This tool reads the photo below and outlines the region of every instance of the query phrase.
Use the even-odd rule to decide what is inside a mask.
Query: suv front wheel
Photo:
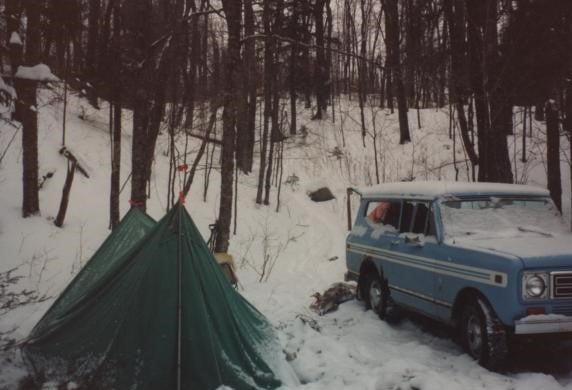
[[[463,310],[461,321],[461,337],[462,343],[466,351],[470,355],[483,366],[493,370],[497,370],[501,369],[505,362],[508,354],[506,330],[490,306],[483,299],[477,298],[470,301]]]

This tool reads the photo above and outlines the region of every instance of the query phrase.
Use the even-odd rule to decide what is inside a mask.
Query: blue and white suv
[[[350,210],[350,193],[360,194],[359,210],[347,239],[347,268],[346,279],[358,281],[358,296],[382,318],[391,318],[400,306],[420,313],[451,325],[460,331],[461,340],[468,353],[486,367],[499,369],[507,355],[507,340],[509,336],[550,334],[572,332],[572,235],[546,190],[528,186],[491,183],[406,182],[386,184],[360,189],[348,189],[348,214]]]

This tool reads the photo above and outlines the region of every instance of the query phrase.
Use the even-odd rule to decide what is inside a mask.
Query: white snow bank
[[[552,322],[557,321],[567,320],[571,319],[568,316],[559,314],[537,314],[533,315],[530,315],[525,317],[518,321],[523,322],[535,322],[548,321]]]

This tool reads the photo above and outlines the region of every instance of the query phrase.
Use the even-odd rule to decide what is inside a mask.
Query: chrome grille
[[[572,305],[554,305],[552,308],[552,314],[560,314],[570,316],[572,316]]]
[[[572,272],[560,272],[558,273],[553,273],[552,278],[553,276],[553,298],[567,298],[572,297]]]

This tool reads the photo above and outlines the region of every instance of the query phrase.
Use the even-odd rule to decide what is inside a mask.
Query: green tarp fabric
[[[35,377],[58,381],[73,381],[86,389],[215,389],[222,385],[238,389],[274,389],[281,384],[265,359],[278,358],[279,348],[273,330],[267,320],[230,285],[184,207],[178,204],[153,227],[152,222],[135,213],[127,215],[94,256],[32,331],[23,349],[24,357],[31,367]]]

